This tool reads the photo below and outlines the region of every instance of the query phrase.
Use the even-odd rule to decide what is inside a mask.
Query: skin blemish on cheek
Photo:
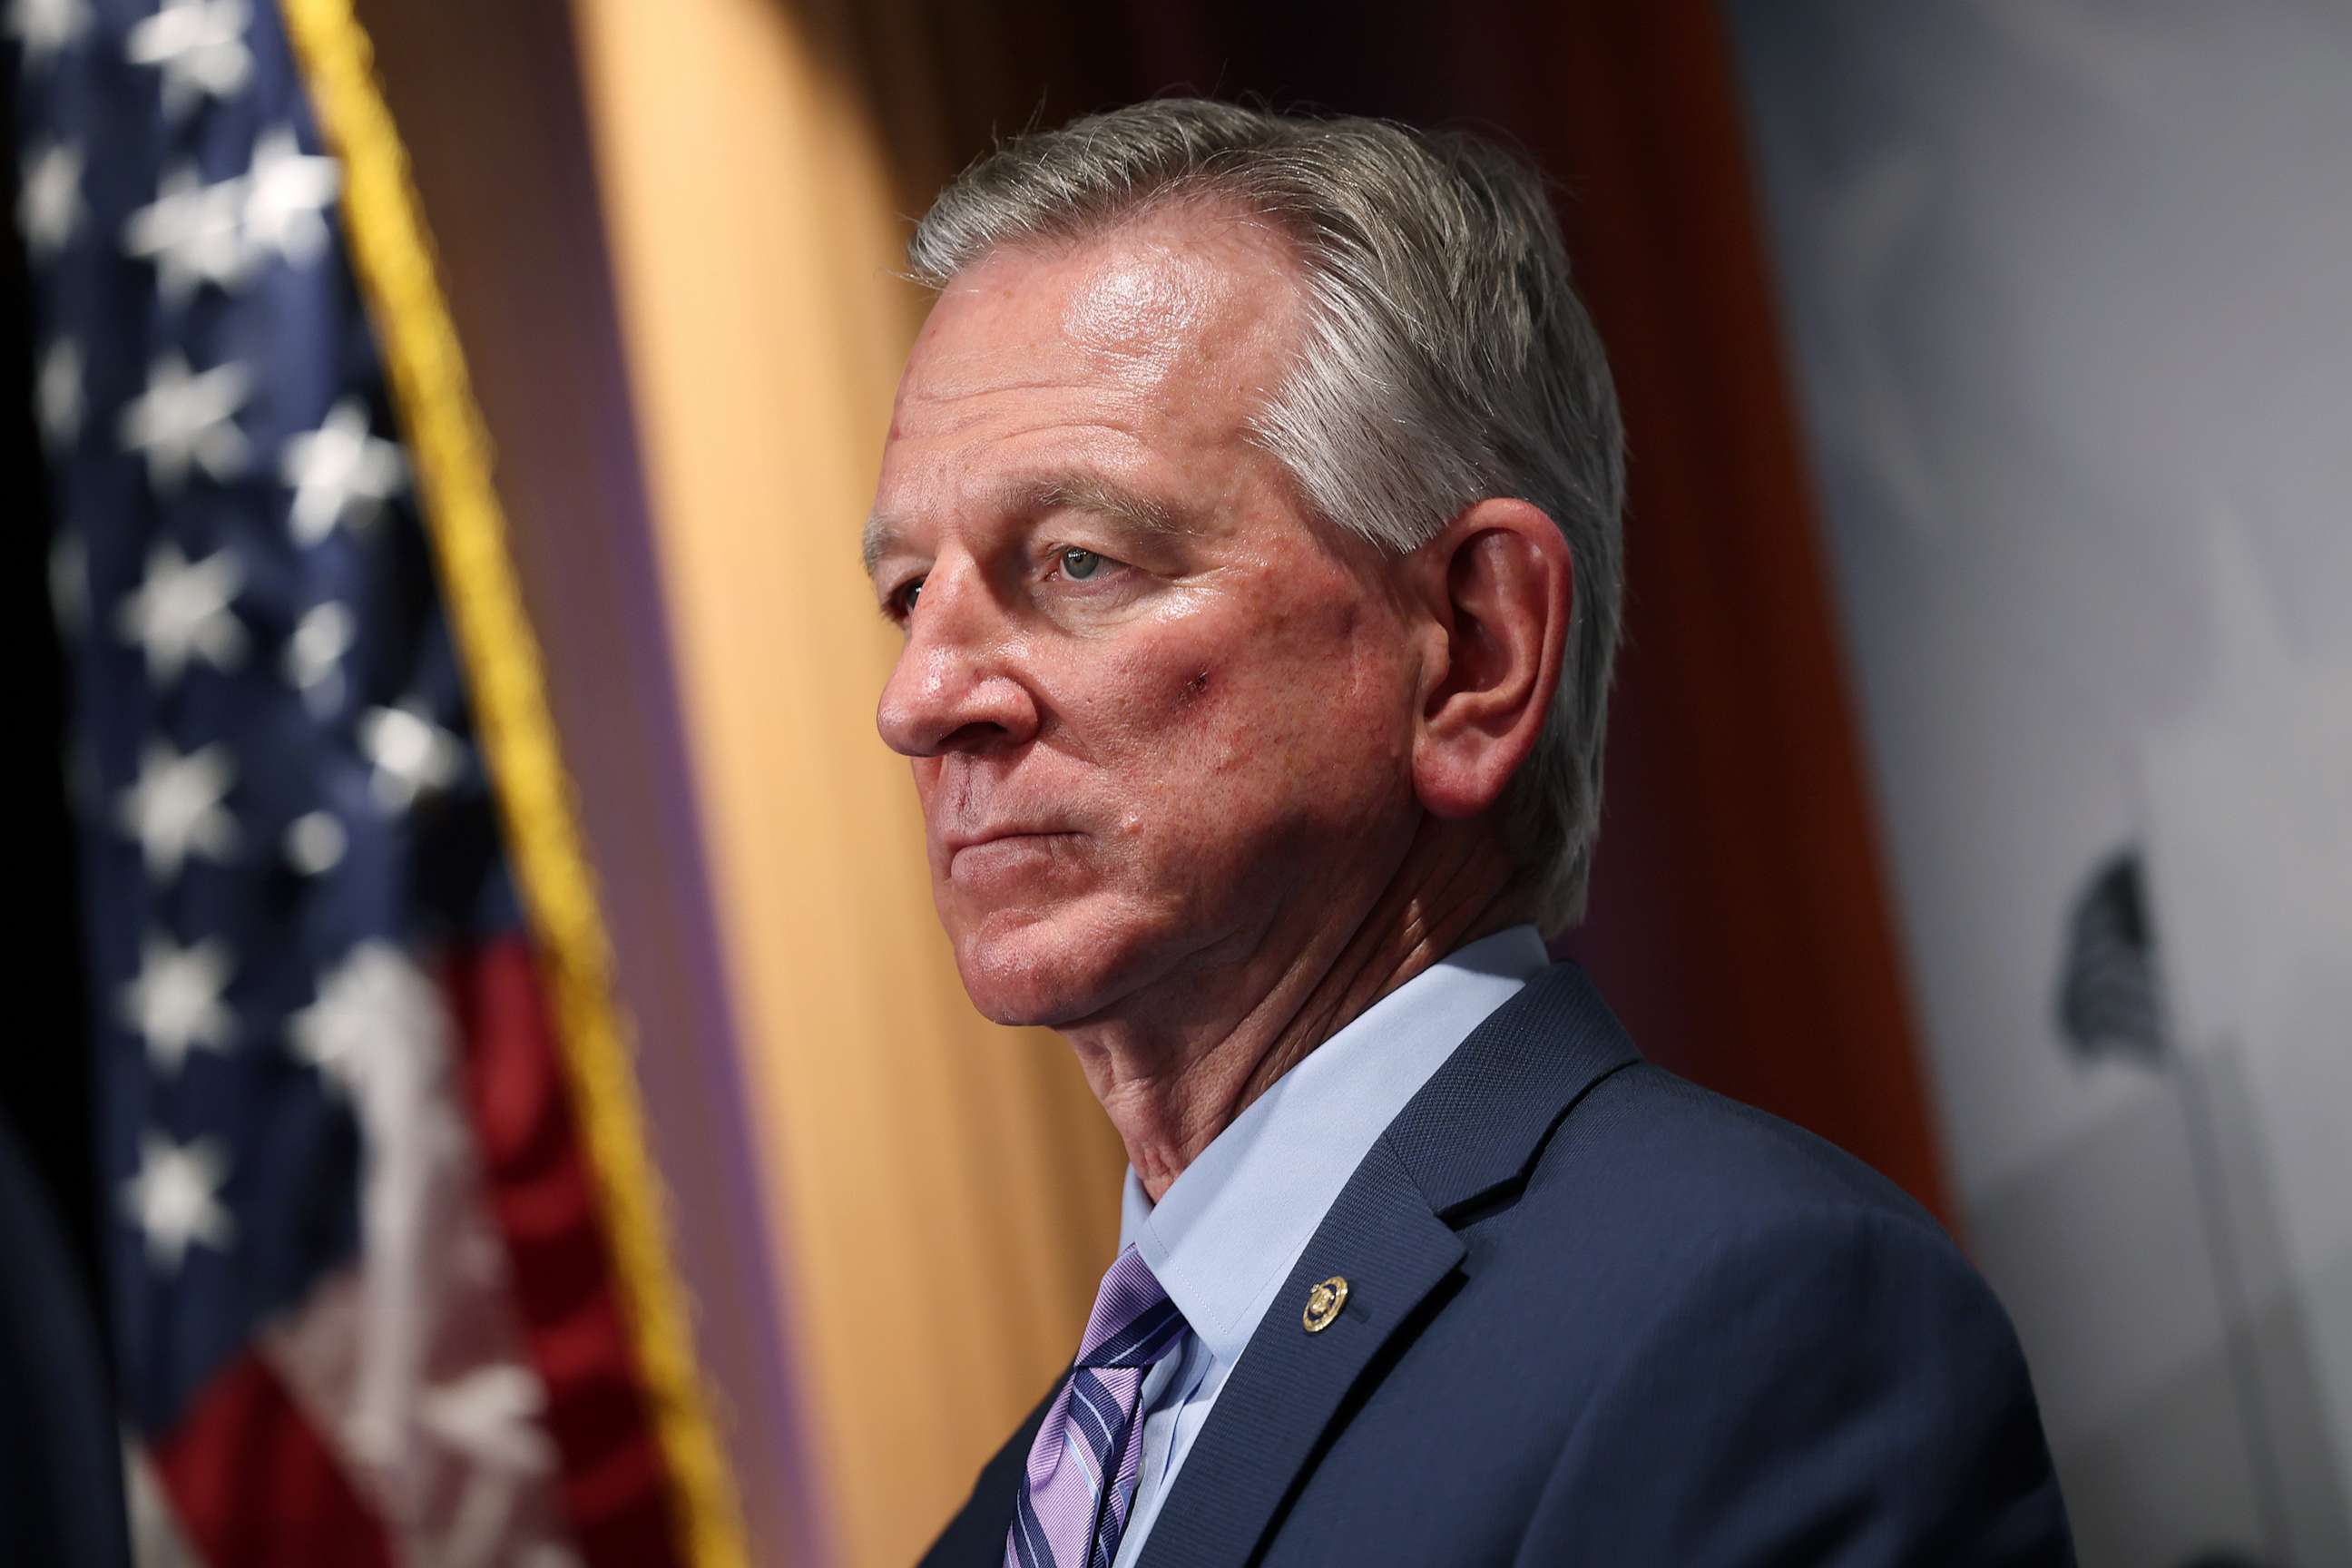
[[[1196,701],[1207,693],[1211,681],[1211,671],[1202,668],[1185,682],[1182,694],[1188,703]]]

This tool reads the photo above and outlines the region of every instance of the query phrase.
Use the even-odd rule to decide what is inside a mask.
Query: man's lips
[[[1070,830],[1054,826],[1022,826],[992,828],[982,830],[951,832],[941,837],[942,847],[950,858],[966,849],[1007,839],[1047,837],[1066,836]]]
[[[1026,826],[948,835],[941,842],[948,874],[954,875],[961,867],[968,870],[983,867],[1009,867],[1046,852],[1050,842],[1076,837],[1070,829],[1043,826]]]

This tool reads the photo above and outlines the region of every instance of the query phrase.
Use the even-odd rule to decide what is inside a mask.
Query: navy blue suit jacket
[[[1822,1141],[1645,1064],[1580,970],[1557,965],[1479,1026],[1397,1118],[1352,1175],[1236,1364],[1176,1479],[1141,1553],[1145,1568],[1238,1563],[1728,1565],[2070,1564],[2069,1532],[2023,1359],[2002,1308],[1933,1220],[1889,1183]],[[1018,1476],[1044,1405],[984,1468],[971,1500],[925,1559],[939,1565],[1001,1564]],[[1339,1320],[1309,1335],[1300,1315],[1311,1285],[1335,1274],[1350,1285]]]

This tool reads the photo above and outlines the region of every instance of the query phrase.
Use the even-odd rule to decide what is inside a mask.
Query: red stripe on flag
[[[455,956],[444,968],[444,988],[463,1042],[463,1093],[475,1129],[490,1209],[505,1241],[527,1351],[550,1398],[547,1426],[562,1457],[565,1513],[583,1560],[597,1568],[682,1565],[671,1488],[617,1290],[595,1186],[529,945],[519,934]]]
[[[205,1561],[228,1568],[313,1568],[325,1563],[358,1568],[390,1568],[394,1557],[382,1522],[350,1484],[333,1451],[322,1440],[276,1375],[257,1355],[247,1352],[213,1378],[169,1438],[152,1447],[152,1461],[187,1540]]]

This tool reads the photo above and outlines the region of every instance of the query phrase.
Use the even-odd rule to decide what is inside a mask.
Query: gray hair
[[[967,169],[934,201],[908,244],[912,277],[935,289],[1000,245],[1080,240],[1180,201],[1234,206],[1284,233],[1295,253],[1308,318],[1307,346],[1254,422],[1254,432],[1320,516],[1400,554],[1421,546],[1481,498],[1517,497],[1541,508],[1562,530],[1576,567],[1574,605],[1562,681],[1534,752],[1502,801],[1504,846],[1539,900],[1538,918],[1549,935],[1571,924],[1582,911],[1598,826],[1607,700],[1622,600],[1622,434],[1614,387],[1596,331],[1570,286],[1570,266],[1541,175],[1518,156],[1473,136],[1356,118],[1301,119],[1204,100],[1148,101],[1007,141]]]

